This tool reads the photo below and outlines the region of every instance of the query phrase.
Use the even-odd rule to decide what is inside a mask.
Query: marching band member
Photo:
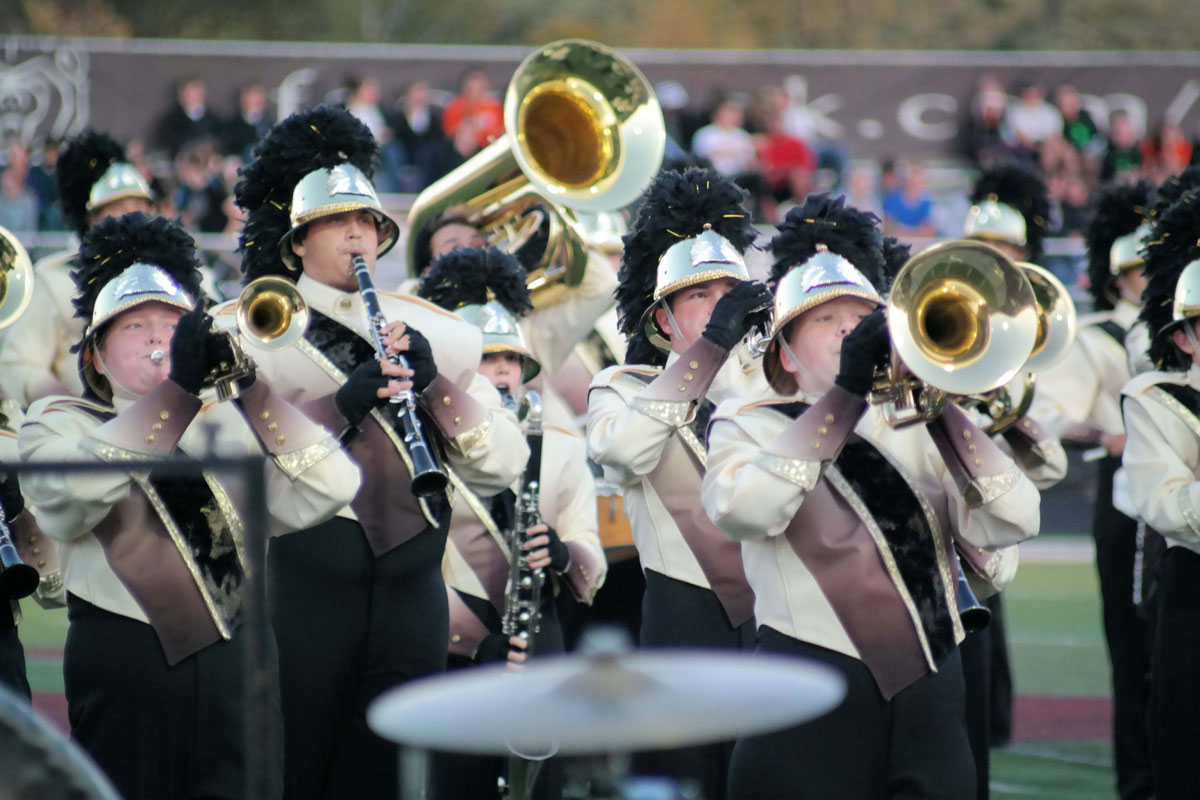
[[[1147,281],[1140,318],[1151,334],[1149,356],[1157,369],[1134,377],[1121,392],[1127,436],[1122,457],[1134,505],[1146,524],[1166,538],[1168,547],[1159,560],[1155,626],[1150,664],[1149,699],[1149,749],[1154,796],[1163,800],[1196,796],[1195,754],[1200,748],[1200,690],[1195,677],[1200,665],[1200,608],[1197,604],[1195,586],[1200,573],[1200,520],[1196,490],[1200,467],[1200,353],[1196,330],[1200,307],[1200,204],[1192,191],[1156,219],[1153,236],[1144,249]]]
[[[522,664],[525,660],[526,640],[502,632],[512,557],[525,558],[530,569],[546,571],[548,581],[541,591],[539,630],[529,645],[533,655],[564,652],[564,644],[554,596],[567,588],[578,602],[590,603],[605,576],[605,560],[597,529],[596,497],[582,436],[570,430],[545,424],[539,454],[537,501],[542,522],[523,532],[513,532],[516,497],[510,488],[485,501],[463,486],[456,487],[447,546],[442,565],[450,613],[449,669],[506,659]],[[458,248],[436,259],[421,281],[419,295],[472,323],[483,335],[483,356],[478,369],[510,403],[519,403],[540,367],[523,338],[517,319],[531,309],[525,271],[514,257],[493,248]],[[437,795],[448,798],[483,797],[494,791],[505,760],[454,756],[437,760]],[[509,536],[526,538],[524,553],[511,553]],[[544,786],[551,798],[561,792]]]
[[[705,509],[720,529],[740,544],[754,594],[759,651],[804,656],[839,668],[849,691],[841,706],[824,718],[782,732],[739,739],[730,769],[730,791],[733,798],[924,797],[964,798],[976,792],[963,716],[963,681],[957,646],[964,636],[956,609],[954,540],[991,551],[1036,535],[1039,516],[1038,491],[1007,457],[953,404],[928,425],[893,429],[866,403],[877,369],[889,356],[889,338],[883,314],[884,263],[872,223],[819,197],[790,212],[774,242],[775,318],[763,367],[777,396],[726,399],[713,414],[702,495]],[[1000,587],[1012,577],[1003,571],[989,576]]]
[[[82,336],[82,326],[71,303],[76,290],[70,274],[78,267],[74,248],[42,258],[35,266],[35,289],[25,314],[5,332],[0,350],[0,393],[25,408],[35,400],[48,395],[80,396],[84,388],[79,376],[76,357],[71,348]],[[151,189],[137,168],[126,160],[123,148],[107,134],[88,129],[69,142],[58,160],[56,175],[63,216],[79,238],[99,220],[138,211],[149,213],[155,208]]]
[[[473,492],[487,498],[511,485],[529,453],[513,415],[501,408],[499,394],[478,371],[481,351],[480,331],[452,314],[416,297],[379,293],[383,344],[389,355],[406,355],[410,369],[376,356],[376,321],[369,319],[352,263],[359,256],[369,268],[396,242],[397,225],[382,209],[370,180],[379,147],[365,126],[342,109],[322,107],[284,119],[264,138],[236,190],[238,204],[249,213],[242,237],[244,279],[275,275],[293,283],[313,314],[301,341],[284,351],[268,351],[249,341],[246,348],[278,391],[335,434],[363,473],[362,488],[349,506],[326,524],[274,542],[267,555],[274,630],[279,644],[286,751],[287,797],[394,797],[398,788],[396,747],[368,730],[366,706],[385,688],[445,669],[448,640],[446,593],[440,570],[450,515],[445,491],[421,498],[412,493],[412,461],[391,396],[410,390],[417,399],[425,439]],[[234,308],[226,306],[218,318],[231,318]]]
[[[756,363],[742,364],[743,337],[761,321],[770,296],[765,286],[751,280],[741,255],[756,237],[744,204],[744,192],[729,180],[705,169],[662,173],[645,195],[631,233],[626,238],[617,296],[621,326],[629,344],[626,364],[599,372],[588,391],[587,453],[603,468],[607,479],[624,488],[624,499],[646,584],[640,638],[644,647],[680,646],[749,649],[753,636],[753,596],[742,567],[739,546],[722,535],[703,514],[699,501],[700,480],[705,471],[707,419],[717,400],[732,395],[763,393],[766,387]],[[640,772],[662,771],[675,778],[699,780],[705,798],[724,798],[729,744],[673,751],[638,767]]]
[[[70,625],[64,655],[64,676],[72,734],[128,798],[204,797],[237,799],[244,794],[244,750],[241,682],[243,649],[239,626],[245,569],[240,490],[220,475],[181,477],[117,470],[85,475],[31,473],[23,483],[46,534],[61,542]],[[198,308],[200,280],[192,239],[173,222],[137,213],[99,222],[83,236],[75,305],[86,326],[77,348],[85,398],[49,397],[33,404],[18,441],[23,462],[81,460],[116,464],[132,459],[202,454],[211,438],[219,451],[266,455],[266,499],[274,534],[305,527],[327,518],[354,496],[359,473],[331,436],[277,396],[263,377],[245,379],[235,403],[206,403],[199,398],[211,370],[232,359],[228,340],[209,331],[213,320]],[[282,753],[273,753],[269,770],[278,797]]]
[[[1067,435],[1098,443],[1107,454],[1098,464],[1092,532],[1095,543],[1105,637],[1112,669],[1114,762],[1118,795],[1125,800],[1137,800],[1154,796],[1148,749],[1146,717],[1149,694],[1149,631],[1132,598],[1139,523],[1113,505],[1113,487],[1126,437],[1119,393],[1131,377],[1130,363],[1138,356],[1125,348],[1139,315],[1145,283],[1141,250],[1146,231],[1142,223],[1150,198],[1150,185],[1141,182],[1129,185],[1110,185],[1100,190],[1087,234],[1089,289],[1097,315],[1090,324],[1081,326],[1069,355],[1039,379],[1039,392],[1053,401],[1067,428]]]
[[[1050,211],[1048,190],[1042,178],[1029,168],[1016,164],[1002,164],[983,171],[973,186],[969,198],[972,205],[965,220],[962,238],[983,241],[997,248],[1014,261],[1040,264],[1044,254],[1043,245]],[[981,740],[985,734],[990,746],[1007,744],[1011,738],[1014,693],[1002,597],[996,593],[982,599],[991,613],[990,625],[968,643],[965,657],[969,692],[968,719],[973,749],[981,766],[991,757]],[[1039,420],[1028,417],[1042,438],[1049,438],[1044,430],[1055,418],[1044,398],[1035,395]],[[1011,437],[1021,437],[1020,428],[1006,436],[1004,448],[1021,463],[1035,443],[1027,441],[1010,442]],[[986,799],[989,789],[980,770],[979,797]],[[976,686],[983,686],[987,699],[986,705],[978,703]],[[985,649],[986,663],[973,651],[977,645]],[[976,675],[976,665],[986,668],[982,674]],[[987,724],[986,734],[978,729]]]

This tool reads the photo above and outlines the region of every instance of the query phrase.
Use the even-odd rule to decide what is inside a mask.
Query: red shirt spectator
[[[442,119],[443,128],[448,136],[457,137],[460,125],[469,125],[474,131],[474,141],[479,149],[504,134],[503,107],[499,100],[489,95],[489,82],[486,74],[479,70],[471,70],[464,75],[460,83],[460,92],[445,109]]]
[[[771,192],[781,201],[790,196],[796,199],[803,198],[817,165],[815,153],[804,141],[790,135],[785,131],[780,116],[773,116],[768,122],[766,132],[756,137],[756,147],[759,164]]]

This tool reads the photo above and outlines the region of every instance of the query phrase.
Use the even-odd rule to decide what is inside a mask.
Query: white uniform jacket
[[[72,301],[77,288],[70,274],[75,268],[76,249],[46,256],[35,265],[34,291],[29,306],[20,318],[2,334],[0,345],[0,395],[13,399],[26,408],[36,399],[51,395],[82,395],[83,386],[79,373],[77,355],[69,349],[82,338],[83,321],[76,317]]]
[[[669,355],[666,368],[640,366],[614,366],[599,373],[592,382],[588,398],[587,444],[589,456],[604,469],[606,479],[624,489],[624,506],[642,567],[677,580],[717,592],[735,627],[748,619],[752,604],[737,548],[729,548],[699,506],[700,480],[705,470],[705,419],[696,425],[698,411],[707,416],[712,407],[701,409],[706,399],[714,405],[729,396],[763,396],[769,391],[757,361],[743,367],[741,360],[701,338],[686,353]],[[729,583],[729,595],[713,583],[714,579]],[[747,607],[734,614],[730,607],[737,594],[736,603]]]
[[[605,578],[607,566],[598,531],[594,482],[586,461],[585,443],[580,435],[561,428],[546,426],[544,432],[538,506],[543,521],[556,531],[570,553],[570,562],[561,577],[579,602],[590,604]],[[450,652],[472,658],[482,639],[489,631],[456,594],[455,590],[492,604],[502,616],[511,556],[503,532],[489,514],[490,503],[467,491],[457,491],[454,496],[449,537],[442,568],[450,603]]]
[[[271,535],[308,527],[330,518],[356,495],[360,474],[333,437],[271,391],[264,381],[259,380],[235,402],[203,404],[168,379],[137,401],[117,398],[111,408],[72,398],[48,397],[34,403],[19,436],[21,461],[105,461],[116,464],[130,459],[205,454],[211,437],[215,453],[223,455],[268,455],[264,470]],[[174,587],[142,583],[177,560],[182,566],[168,577],[202,582],[188,549],[187,532],[162,518],[173,515],[161,503],[171,500],[145,476],[118,469],[108,473],[71,474],[43,473],[25,475],[21,484],[28,498],[38,506],[38,520],[45,533],[60,542],[65,590],[107,611],[156,625],[176,610],[164,604],[175,600]],[[205,476],[214,501],[229,522],[229,540],[241,547],[241,511],[249,500],[237,482],[224,475]],[[236,617],[236,608],[221,608],[220,588],[204,597],[204,610],[215,619]],[[195,630],[175,632],[192,646]],[[227,639],[231,632],[217,620],[217,632]],[[173,558],[175,549],[185,558]]]
[[[836,387],[823,396],[726,401],[715,411],[709,433],[709,467],[703,481],[703,505],[719,529],[741,544],[747,575],[756,595],[756,621],[789,636],[864,660],[887,697],[937,666],[929,616],[936,616],[942,650],[961,641],[963,633],[956,611],[952,543],[999,587],[1007,582],[1016,563],[1001,556],[1001,549],[1037,535],[1040,495],[1026,476],[954,405],[933,424],[893,429],[862,400]],[[811,405],[794,420],[772,405],[798,401]],[[915,579],[894,544],[906,536],[916,571]],[[857,442],[855,452],[839,460],[850,441]],[[920,583],[922,596],[915,596],[913,586]],[[901,518],[886,518],[892,507]]]
[[[403,321],[422,333],[430,342],[439,375],[417,400],[441,433],[447,462],[470,489],[483,496],[492,496],[514,482],[529,453],[514,416],[502,408],[497,390],[478,372],[482,336],[476,328],[450,313],[417,297],[378,293],[381,309],[388,322]],[[391,533],[404,528],[414,534],[424,527],[419,518],[436,526],[436,515],[424,500],[405,505],[412,497],[405,485],[411,478],[407,451],[381,416],[392,411],[388,407],[374,410],[360,426],[362,432],[349,443],[351,457],[364,468],[362,491],[351,508],[342,509],[339,515],[360,520],[377,555],[400,543]],[[307,340],[281,351],[266,351],[242,337],[246,352],[256,361],[259,371],[277,391],[339,437],[349,426],[334,404],[334,395],[345,379],[332,360]],[[311,308],[339,325],[366,342],[372,341],[365,308],[359,292],[343,292],[302,275],[295,285]],[[228,302],[213,311],[219,325],[234,326],[234,305]],[[439,431],[426,431],[431,442]]]
[[[1123,465],[1128,477],[1130,494],[1140,516],[1147,524],[1166,538],[1169,546],[1181,546],[1200,553],[1200,417],[1200,367],[1193,366],[1186,372],[1148,372],[1135,377],[1124,389],[1124,410],[1128,436],[1123,456]]]

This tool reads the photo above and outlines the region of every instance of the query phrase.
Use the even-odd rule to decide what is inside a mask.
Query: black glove
[[[185,390],[194,395],[199,393],[209,369],[209,339],[213,318],[201,309],[195,309],[182,315],[178,320],[170,346],[171,364],[169,378]]]
[[[418,394],[424,391],[433,381],[437,377],[438,371],[429,342],[420,332],[408,326],[405,333],[409,338],[409,349],[403,353],[414,373],[412,377],[413,391]]]
[[[732,349],[747,333],[751,325],[750,314],[757,309],[772,305],[772,294],[767,286],[757,281],[740,283],[720,298],[713,310],[708,323],[702,334],[704,338],[727,350]]]
[[[552,527],[547,526],[547,531],[540,535],[546,535],[549,539],[549,543],[547,546],[551,563],[549,568],[557,572],[561,572],[565,570],[569,563],[570,555],[567,546],[562,542],[557,533]]]
[[[890,338],[883,309],[877,309],[858,324],[842,341],[839,373],[834,379],[835,384],[853,394],[865,397],[873,386],[876,368],[883,365],[890,353]]]
[[[506,660],[510,648],[509,636],[502,634],[488,634],[482,639],[474,657],[474,661],[479,664],[485,664],[498,662]]]
[[[11,523],[24,510],[24,501],[16,474],[7,474],[0,483],[0,504],[3,508],[4,518],[7,523]]]
[[[353,426],[357,426],[372,409],[388,402],[388,398],[380,398],[377,393],[379,389],[385,389],[392,378],[383,375],[381,365],[377,360],[363,363],[356,367],[347,380],[335,393],[335,403],[342,416]]]

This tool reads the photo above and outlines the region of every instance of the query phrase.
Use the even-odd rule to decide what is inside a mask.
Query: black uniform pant
[[[1013,724],[1014,688],[1009,653],[1004,608],[1000,593],[982,600],[991,613],[991,620],[987,628],[982,633],[988,637],[989,667],[987,690],[989,698],[989,722],[990,742],[992,746],[1005,746],[1011,741]]]
[[[1151,754],[1155,795],[1158,800],[1193,800],[1200,797],[1200,779],[1196,764],[1200,751],[1200,591],[1200,555],[1180,547],[1170,547],[1161,558],[1157,623],[1153,647],[1150,709]]]
[[[17,694],[28,699],[32,698],[31,689],[27,679],[25,655],[15,626],[10,618],[0,620],[0,681]],[[7,609],[0,608],[0,616],[9,616]],[[0,604],[9,602],[0,598]]]
[[[730,769],[730,797],[735,800],[878,800],[921,799],[968,800],[976,795],[975,777],[963,719],[964,687],[958,651],[952,652],[938,668],[885,702],[866,666],[859,660],[786,636],[766,626],[759,629],[759,651],[807,658],[833,666],[844,675],[848,689],[843,703],[824,717],[778,732],[738,739]]]
[[[239,800],[245,795],[245,760],[242,682],[244,651],[240,632],[235,632],[231,640],[215,643],[169,667],[158,639],[150,625],[102,609],[70,594],[68,598],[69,627],[64,652],[64,680],[72,736],[106,773],[125,800],[188,800],[204,798]],[[268,754],[273,798],[281,795],[282,751]],[[268,712],[276,725],[280,724],[278,698]]]
[[[1155,796],[1148,751],[1147,714],[1149,692],[1150,648],[1150,632],[1143,616],[1139,615],[1133,596],[1137,523],[1111,506],[1113,476],[1120,463],[1119,458],[1108,457],[1100,461],[1093,529],[1105,635],[1112,671],[1113,717],[1113,751],[1118,793],[1123,800],[1141,800]]]
[[[646,587],[643,602],[640,642],[642,648],[673,647],[708,648],[727,650],[751,650],[754,640],[754,624],[753,619],[736,628],[731,625],[720,601],[712,590],[674,579],[652,570],[645,570]],[[636,755],[633,762],[634,772],[644,775],[663,775],[677,781],[697,784],[705,800],[721,800],[726,797],[729,761],[733,747],[733,741],[702,746],[644,752]]]
[[[336,517],[317,527],[271,539],[268,551],[268,588],[272,622],[279,647],[285,740],[285,797],[294,800],[313,798],[395,798],[399,792],[398,753],[396,746],[373,733],[366,724],[368,704],[386,689],[416,678],[444,671],[448,640],[448,612],[440,565],[446,537],[445,527],[427,528],[411,540],[375,558],[359,523]]]

